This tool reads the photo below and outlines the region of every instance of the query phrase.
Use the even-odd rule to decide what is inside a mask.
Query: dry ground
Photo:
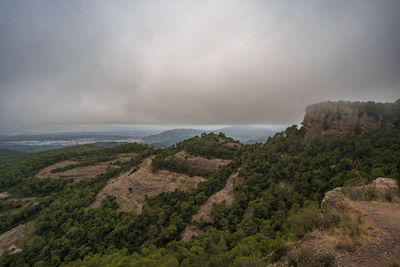
[[[37,197],[27,197],[25,198],[11,198],[7,201],[13,201],[18,202],[20,200],[22,205],[21,207],[16,209],[12,210],[12,214],[14,214],[27,207],[32,203],[34,204],[32,205],[36,205],[38,204]]]
[[[233,189],[234,181],[237,177],[237,173],[231,175],[228,179],[224,188],[213,195],[206,201],[206,203],[201,206],[198,212],[194,215],[192,217],[193,220],[199,220],[202,216],[205,221],[207,221],[211,222],[213,220],[210,216],[211,211],[213,202],[214,203],[220,203],[225,200],[226,205],[229,206],[233,204],[234,198]]]
[[[57,168],[61,168],[66,166],[70,164],[75,164],[79,162],[75,161],[62,161],[44,168],[37,173],[35,177],[42,178],[46,178],[48,177],[53,178],[57,178],[62,176],[68,179],[80,180],[83,179],[90,179],[95,177],[98,175],[106,172],[108,166],[110,166],[110,163],[114,162],[118,160],[122,162],[126,162],[130,160],[134,156],[138,154],[132,153],[122,153],[124,154],[119,154],[117,159],[112,161],[102,162],[87,166],[79,167],[71,169],[61,172],[52,173],[51,171]]]
[[[235,142],[228,142],[225,138],[219,137],[218,138],[218,142],[222,144],[227,147],[232,148],[237,148],[241,147],[241,143]]]
[[[390,178],[380,177],[367,185],[341,187],[327,192],[322,202],[323,211],[322,215],[314,214],[320,217],[319,225],[312,232],[306,233],[302,239],[296,242],[286,244],[288,251],[281,261],[270,266],[287,266],[288,262],[297,263],[301,262],[300,266],[327,266],[328,261],[331,266],[380,266],[384,267],[393,266],[399,266],[400,262],[400,207],[399,190],[396,180]]]
[[[108,184],[102,189],[96,197],[96,200],[92,203],[91,207],[100,207],[102,198],[103,199],[108,195],[115,196],[120,206],[120,211],[132,211],[140,213],[143,205],[145,196],[151,197],[159,194],[163,192],[172,191],[176,189],[187,190],[196,187],[199,182],[205,181],[205,179],[197,176],[193,177],[189,177],[188,175],[180,174],[165,170],[161,170],[153,173],[151,167],[152,157],[150,157],[145,159],[139,169],[134,174],[125,173],[114,179],[110,180]]]
[[[1,192],[0,195],[0,199],[5,198],[9,196],[9,193],[7,192]]]
[[[394,262],[400,262],[400,205],[395,203],[368,201],[349,201],[348,205],[352,208],[347,213],[350,217],[358,213],[362,216],[362,222],[359,226],[361,234],[355,237],[350,237],[344,229],[338,228],[327,230],[315,230],[307,235],[291,249],[308,248],[313,250],[319,255],[330,255],[334,257],[333,266],[350,266],[359,267],[364,266],[371,267],[380,266],[385,267]]]
[[[193,170],[203,172],[213,172],[218,170],[219,166],[225,165],[229,163],[231,161],[229,160],[215,158],[209,159],[199,156],[193,156],[188,153],[185,151],[180,151],[174,155],[175,159],[179,163],[184,161],[186,163],[187,167]]]
[[[30,222],[25,224],[18,225],[17,227],[16,227],[4,233],[0,234],[0,256],[7,249],[9,250],[11,254],[19,252],[23,250],[21,249],[23,241],[32,233],[33,229],[33,221]]]
[[[58,178],[60,173],[52,173],[51,171],[58,168],[62,168],[68,165],[78,163],[77,161],[65,160],[67,161],[62,161],[46,167],[40,170],[35,176],[38,178],[45,178],[49,177],[54,178]]]

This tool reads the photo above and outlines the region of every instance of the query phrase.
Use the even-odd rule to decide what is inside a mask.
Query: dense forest
[[[327,191],[339,186],[365,184],[380,176],[390,177],[400,181],[400,126],[396,122],[391,129],[383,127],[369,134],[349,136],[345,138],[329,136],[304,139],[305,130],[294,125],[271,137],[263,144],[228,146],[223,144],[235,141],[222,135],[206,134],[186,140],[166,149],[158,150],[143,144],[131,144],[115,146],[110,148],[97,148],[89,145],[55,150],[36,154],[27,159],[0,165],[0,187],[2,192],[8,192],[9,196],[0,200],[0,233],[4,232],[22,223],[34,221],[34,230],[31,237],[24,244],[21,252],[13,254],[6,251],[0,259],[1,266],[199,266],[257,266],[276,261],[285,253],[285,242],[295,240],[316,225],[321,201]],[[207,179],[192,190],[165,192],[153,197],[146,197],[142,213],[120,212],[115,197],[109,196],[102,201],[100,208],[88,207],[108,181],[122,173],[136,171],[142,160],[153,155],[153,171],[162,169],[202,176]],[[73,159],[79,162],[54,171],[56,173],[68,169],[114,159],[118,153],[136,152],[136,156],[129,161],[109,166],[106,172],[93,178],[74,182],[61,177],[57,179],[39,179],[34,176],[40,169],[60,161]],[[193,221],[192,216],[209,197],[224,187],[230,175],[237,172],[239,178],[234,188],[234,202],[229,207],[224,202],[213,205],[211,213],[212,221]],[[193,155],[231,160],[229,164],[222,166],[217,171],[205,174],[192,172],[184,164],[179,166],[170,157],[180,150],[184,150]],[[18,203],[10,204],[10,197],[24,197],[37,196],[39,203],[21,209],[16,213],[11,212]],[[201,231],[188,242],[181,241],[182,232],[188,224],[196,225]],[[335,218],[326,223],[336,223]]]

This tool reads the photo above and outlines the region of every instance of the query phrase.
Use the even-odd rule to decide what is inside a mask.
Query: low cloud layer
[[[297,123],[301,120],[306,105],[325,100],[370,100],[391,102],[400,97],[400,4],[397,0],[377,1],[372,0],[306,1],[105,1],[9,1],[0,2],[0,124],[103,123],[220,124],[282,124]]]

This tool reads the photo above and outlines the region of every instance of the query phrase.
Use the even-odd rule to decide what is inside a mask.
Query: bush
[[[303,208],[299,209],[296,203],[289,212],[286,224],[286,228],[289,236],[292,239],[298,238],[303,236],[306,232],[310,231],[314,228],[319,227],[323,224],[323,217],[321,211],[318,207],[316,203],[312,202],[306,202]]]
[[[317,254],[313,249],[306,247],[304,247],[297,250],[288,253],[288,265],[291,266],[314,267],[322,267],[333,266],[334,256],[330,254],[325,253],[321,254]]]

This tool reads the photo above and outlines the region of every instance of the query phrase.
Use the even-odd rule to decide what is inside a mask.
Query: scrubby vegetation
[[[333,224],[348,223],[348,231],[358,231],[352,225],[357,223],[340,217],[325,217],[319,206],[325,192],[336,187],[361,181],[370,181],[379,176],[385,176],[400,180],[400,129],[397,125],[390,129],[381,129],[369,134],[344,138],[328,137],[305,139],[303,129],[292,126],[270,138],[265,144],[244,145],[239,148],[226,147],[219,141],[222,136],[207,134],[189,139],[170,148],[158,151],[153,163],[154,168],[163,168],[184,172],[189,171],[176,165],[165,165],[165,159],[181,150],[206,157],[218,157],[232,160],[229,164],[208,175],[207,180],[191,191],[185,192],[177,190],[146,199],[141,215],[118,211],[118,205],[112,197],[104,199],[100,208],[87,208],[110,178],[115,177],[122,172],[132,170],[144,157],[157,152],[143,145],[112,147],[114,152],[135,152],[139,154],[133,162],[123,163],[121,168],[110,167],[106,174],[102,174],[91,180],[80,181],[60,188],[41,200],[36,216],[35,239],[25,246],[22,252],[11,255],[5,254],[0,259],[0,264],[7,266],[57,266],[61,264],[72,266],[188,266],[264,265],[280,258],[285,252],[284,243],[289,240],[296,240],[315,227]],[[41,168],[58,161],[101,152],[91,147],[55,151],[48,154],[38,155],[28,160],[1,166],[1,187],[17,194],[24,194],[20,186],[26,184],[31,176]],[[211,214],[213,221],[199,226],[204,230],[187,243],[180,241],[181,234],[199,208],[210,196],[224,187],[229,175],[239,170],[239,180],[234,189],[235,200],[229,208],[223,203],[214,205]],[[305,260],[309,255],[315,256],[312,251],[301,251],[293,257],[299,261]],[[322,263],[330,261],[328,257],[316,259]]]

